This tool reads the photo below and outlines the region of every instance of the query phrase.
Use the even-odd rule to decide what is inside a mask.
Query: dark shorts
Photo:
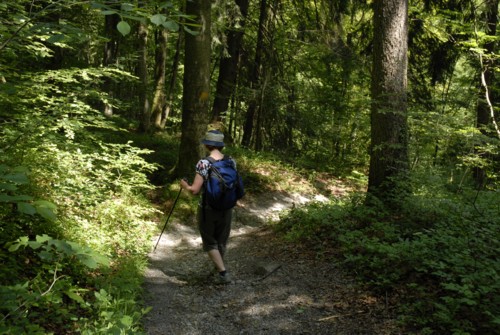
[[[202,206],[198,206],[198,224],[203,244],[203,251],[209,251],[215,249],[219,250],[222,256],[225,254],[226,246],[230,233],[232,216],[232,209],[223,211],[218,211],[212,210],[208,205],[204,210]]]

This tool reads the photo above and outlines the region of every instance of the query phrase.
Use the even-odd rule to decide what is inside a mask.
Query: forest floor
[[[194,222],[180,222],[172,220],[162,237],[155,252],[150,253],[150,263],[145,275],[145,304],[153,309],[145,316],[144,325],[147,334],[153,335],[270,334],[400,334],[391,308],[384,299],[364,290],[333,260],[326,256],[321,257],[294,242],[288,242],[270,227],[269,222],[278,219],[280,212],[292,206],[298,206],[311,200],[322,200],[320,195],[306,197],[278,192],[267,192],[256,197],[246,196],[235,210],[232,230],[225,262],[233,280],[232,284],[218,285],[213,282],[212,267],[207,256],[201,249],[201,241]],[[337,188],[331,192],[340,195],[344,191]]]

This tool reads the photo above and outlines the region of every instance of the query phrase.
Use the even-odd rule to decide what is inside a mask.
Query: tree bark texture
[[[203,148],[200,142],[207,128],[209,107],[210,71],[211,37],[210,31],[211,27],[211,0],[194,0],[186,2],[186,14],[195,16],[197,22],[200,26],[198,35],[185,34],[185,66],[183,83],[182,116],[181,130],[182,130],[179,154],[179,160],[176,172],[178,176],[191,176],[194,171],[194,167],[198,159],[202,158],[203,152]]]
[[[371,93],[372,97],[371,116],[371,140],[369,178],[368,192],[378,198],[388,200],[394,192],[401,191],[400,177],[404,177],[408,170],[407,90],[407,59],[408,37],[408,0],[379,0],[374,2],[374,41]]]
[[[104,34],[108,39],[104,46],[103,65],[105,67],[115,64],[118,56],[119,44],[120,37],[117,29],[117,25],[120,21],[120,18],[118,14],[111,15],[106,15],[105,18],[104,30]],[[103,91],[106,92],[111,99],[114,97],[114,87],[112,80],[106,78],[103,84]],[[104,115],[109,117],[113,115],[113,105],[109,102],[104,102]],[[111,3],[110,6],[114,6]]]
[[[170,115],[172,103],[173,103],[176,85],[177,81],[178,71],[180,59],[180,52],[184,34],[183,31],[179,31],[178,38],[176,44],[176,51],[172,63],[171,70],[171,74],[168,88],[167,99],[163,112],[162,117],[161,125],[161,129],[164,129],[167,121]]]
[[[148,94],[149,94],[148,72],[147,61],[148,52],[147,47],[148,32],[148,28],[146,24],[139,23],[138,33],[139,49],[138,65],[138,69],[137,73],[140,80],[139,95],[139,108],[141,108],[140,117],[140,122],[139,131],[144,132],[149,131],[151,123],[151,108]]]
[[[166,104],[165,87],[166,68],[168,32],[165,28],[160,27],[157,31],[156,38],[157,44],[156,48],[155,67],[155,88],[152,106],[151,110],[152,120],[156,129],[163,129],[162,124],[162,115]]]
[[[488,134],[487,127],[491,124],[490,115],[490,109],[485,97],[485,89],[484,85],[481,85],[481,77],[478,82],[481,87],[477,109],[477,126],[483,134]],[[488,36],[496,36],[498,20],[498,10],[499,0],[487,0],[485,3],[485,18],[486,24],[485,31]],[[494,74],[496,62],[493,57],[487,57],[483,59],[483,68],[486,85],[490,87],[494,81]],[[487,56],[491,56],[496,50],[496,41],[490,41],[484,45]],[[490,101],[496,101],[491,94],[494,90],[489,90],[490,94]]]
[[[493,89],[495,82],[495,70],[497,66],[497,62],[493,56],[496,51],[496,41],[489,41],[484,46],[486,57],[483,57],[481,72],[479,78],[479,83],[480,87],[476,115],[476,121],[477,127],[482,134],[486,136],[491,136],[494,132],[492,127],[494,115],[491,115],[491,107],[495,106],[496,97]],[[498,12],[499,0],[488,0],[484,2],[485,9],[484,20],[486,24],[485,29],[485,33],[489,36],[496,36],[498,21]],[[483,185],[486,179],[486,171],[480,167],[473,168],[473,176],[478,186]],[[492,106],[488,104],[486,96],[488,94]],[[484,78],[484,84],[482,83]]]
[[[252,97],[247,110],[244,124],[243,133],[242,145],[246,147],[250,146],[251,141],[254,130],[255,116],[259,108],[257,101],[259,94],[259,84],[262,68],[262,57],[264,50],[264,32],[266,25],[268,15],[267,14],[268,9],[267,0],[261,0],[260,7],[259,25],[257,38],[257,42],[255,54],[255,58],[250,79],[250,89],[254,92],[254,96]]]
[[[212,122],[221,121],[221,117],[228,109],[230,98],[233,93],[236,84],[241,47],[242,40],[244,33],[243,27],[248,13],[249,0],[236,0],[236,3],[240,10],[241,15],[240,28],[233,27],[228,30],[227,35],[227,51],[229,56],[227,58],[222,52],[220,62],[219,73],[214,101],[212,111]]]

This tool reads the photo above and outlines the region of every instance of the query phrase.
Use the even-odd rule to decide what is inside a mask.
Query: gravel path
[[[303,197],[278,194],[259,195],[259,205],[247,198],[236,210],[226,261],[227,268],[231,272],[233,283],[226,285],[215,285],[209,272],[212,267],[206,255],[201,249],[201,241],[194,223],[184,224],[173,221],[165,231],[155,252],[150,254],[150,265],[145,274],[145,303],[153,309],[146,315],[144,323],[147,334],[155,335],[276,334],[399,334],[384,302],[357,288],[354,282],[340,270],[334,262],[318,259],[314,255],[278,238],[265,223],[276,218],[281,210],[309,201]]]

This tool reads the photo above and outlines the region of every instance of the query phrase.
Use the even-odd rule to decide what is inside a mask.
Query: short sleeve
[[[203,179],[207,179],[208,175],[209,167],[210,167],[210,163],[209,161],[205,159],[200,159],[196,165],[196,173],[200,174],[203,178]]]

